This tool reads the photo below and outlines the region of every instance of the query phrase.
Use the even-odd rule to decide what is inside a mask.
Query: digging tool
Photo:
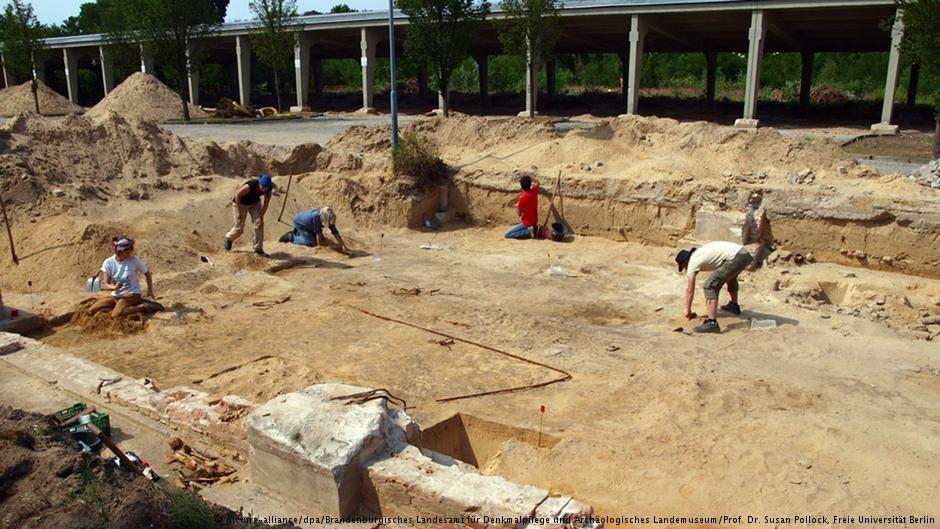
[[[289,175],[289,178],[287,186],[284,197],[282,202],[282,206],[277,219],[278,222],[283,222],[282,217],[285,210],[288,199],[291,186],[292,180],[293,175]]]
[[[541,238],[541,232],[548,224],[549,215],[554,207],[554,200],[558,192],[559,185],[557,183],[552,193],[551,197],[549,201],[549,206],[548,211],[546,211],[545,219],[542,224],[538,228],[539,233],[536,234],[536,238]],[[560,183],[561,172],[559,169],[558,174],[558,182]]]
[[[6,230],[8,235],[12,257],[14,264],[18,265],[18,258],[15,251],[14,242],[12,235],[12,231],[10,225],[2,196],[0,196],[0,209],[2,212],[3,218],[6,226]]]
[[[543,419],[545,411],[545,406],[544,404],[540,406],[540,416],[538,438],[537,448],[541,448],[542,429],[543,423]]]
[[[114,442],[110,437],[102,432],[98,427],[93,424],[87,424],[86,426],[88,430],[98,436],[98,437],[118,458],[123,466],[134,473],[143,475],[143,471],[136,462],[130,459]]]

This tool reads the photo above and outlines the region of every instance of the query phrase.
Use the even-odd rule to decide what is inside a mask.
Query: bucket
[[[100,292],[100,279],[97,275],[89,277],[86,281],[85,291],[89,292]]]
[[[553,241],[561,241],[564,239],[566,232],[564,225],[556,222],[551,224],[550,236]]]

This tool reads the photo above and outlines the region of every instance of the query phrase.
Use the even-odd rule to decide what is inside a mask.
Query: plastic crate
[[[90,413],[90,423],[96,426],[106,435],[110,436],[111,432],[109,414],[95,410]],[[85,403],[79,402],[67,408],[55,413],[55,418],[60,422],[69,420],[89,406]],[[75,423],[69,426],[66,430],[70,433],[87,429],[84,424]]]

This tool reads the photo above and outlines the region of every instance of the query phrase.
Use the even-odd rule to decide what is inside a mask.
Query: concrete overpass
[[[717,52],[735,52],[747,55],[746,88],[742,115],[735,125],[749,127],[756,126],[761,64],[765,52],[796,52],[802,54],[801,104],[809,104],[814,52],[890,52],[881,120],[872,129],[887,132],[897,130],[891,123],[899,70],[899,43],[903,35],[903,24],[898,19],[890,33],[882,30],[882,23],[896,14],[894,0],[568,0],[561,12],[562,31],[556,53],[616,53],[622,58],[625,110],[628,114],[636,113],[639,105],[639,79],[645,52],[702,52],[707,59],[706,98],[715,99]],[[388,56],[388,13],[379,11],[298,17],[294,55],[297,100],[292,112],[309,108],[311,68],[313,72],[315,94],[321,94],[320,60],[334,58],[359,58],[362,70],[362,110],[373,107],[376,56]],[[82,35],[47,39],[48,46],[61,54],[70,100],[78,101],[78,59],[92,55],[98,61],[105,95],[113,88],[114,78],[103,35]],[[251,33],[256,29],[253,22],[223,24],[218,34],[203,45],[235,56],[240,102],[250,104]],[[494,25],[488,24],[473,36],[472,55],[480,67],[480,93],[485,97],[488,91],[488,57],[502,53]],[[409,21],[396,11],[396,53],[401,54]],[[535,108],[538,90],[533,79],[527,79],[526,108]],[[192,102],[199,103],[199,71],[191,72],[189,84]],[[547,92],[555,91],[554,62],[547,64]],[[141,71],[153,72],[153,59],[141,54]],[[496,6],[490,20],[504,16]],[[427,72],[420,73],[419,83],[426,86]],[[8,85],[13,81],[4,73]]]

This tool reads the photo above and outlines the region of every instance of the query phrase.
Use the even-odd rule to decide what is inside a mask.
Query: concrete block
[[[405,435],[396,424],[383,400],[373,400],[358,404],[345,404],[332,398],[368,391],[364,388],[339,384],[320,384],[301,391],[280,396],[256,409],[247,420],[247,435],[250,447],[250,463],[253,481],[275,494],[296,503],[300,507],[314,512],[347,517],[358,512],[361,497],[360,465],[389,447],[388,437],[397,437],[391,441],[395,443],[405,440]]]
[[[292,106],[288,109],[290,113],[297,113],[310,112],[312,109],[308,106]]]
[[[894,135],[899,133],[899,128],[897,125],[893,125],[889,123],[876,123],[871,125],[871,131],[876,134],[883,135]]]
[[[740,118],[735,120],[734,125],[735,128],[754,129],[758,128],[759,124],[759,120],[755,119],[748,119]]]

